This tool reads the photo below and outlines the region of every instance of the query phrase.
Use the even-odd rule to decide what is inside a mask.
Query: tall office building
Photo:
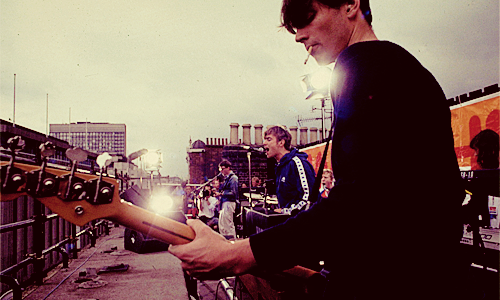
[[[76,122],[78,123],[64,124],[50,124],[50,135],[66,141],[72,146],[77,147],[97,153],[102,153],[107,152],[111,155],[121,155],[126,156],[126,124],[95,123],[85,122]]]

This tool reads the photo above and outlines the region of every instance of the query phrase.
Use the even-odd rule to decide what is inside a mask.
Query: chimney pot
[[[310,142],[312,143],[317,141],[318,139],[318,129],[315,127],[311,127],[310,130]]]
[[[291,126],[289,129],[292,137],[291,141],[291,145],[292,147],[296,147],[298,144],[298,131],[297,133],[298,128],[295,126]]]
[[[231,123],[230,126],[230,144],[237,145],[239,141],[238,132],[239,124],[237,123]]]
[[[298,130],[300,130],[300,145],[304,145],[308,143],[307,133],[308,129],[307,127],[302,127]]]
[[[251,143],[251,135],[250,131],[251,127],[251,124],[244,124],[242,125],[243,131],[243,144],[246,145],[250,145]]]
[[[262,133],[263,125],[261,124],[256,124],[255,126],[254,124],[255,132],[255,144],[258,145],[262,145],[263,143],[263,135],[262,137],[263,131]]]

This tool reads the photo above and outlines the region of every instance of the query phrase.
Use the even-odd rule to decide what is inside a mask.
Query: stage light
[[[162,154],[159,149],[157,150],[148,150],[148,151],[144,156],[144,158],[146,166],[146,170],[157,170],[162,162]]]
[[[311,85],[314,89],[323,91],[324,90],[328,90],[328,86],[330,82],[331,76],[331,71],[328,67],[323,67],[318,69],[318,70],[311,74],[311,79],[310,81]]]
[[[156,194],[158,195],[154,195],[150,198],[149,205],[149,209],[154,212],[158,214],[162,215],[172,210],[173,204],[173,200],[170,196],[163,194]]]
[[[332,84],[332,80],[336,79],[333,74],[334,67],[334,63],[330,64],[330,65],[321,67],[312,73],[302,76],[301,85],[303,90],[306,94],[306,100],[321,100],[321,139],[324,139],[326,136],[325,119],[325,100],[331,100],[330,91],[330,85]]]
[[[306,94],[306,100],[313,100],[328,98],[329,96],[329,86],[331,81],[332,69],[329,67],[321,67],[314,72],[303,76],[301,81],[301,85],[303,90]]]

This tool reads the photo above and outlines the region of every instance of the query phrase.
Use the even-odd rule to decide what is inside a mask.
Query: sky
[[[125,123],[127,131],[127,155],[141,149],[160,149],[163,154],[162,175],[178,176],[188,179],[186,152],[189,142],[209,138],[230,138],[230,123],[320,127],[319,121],[297,122],[302,119],[319,117],[320,101],[306,100],[300,84],[301,77],[319,68],[313,58],[303,65],[307,54],[303,45],[295,42],[293,35],[280,28],[281,0],[147,0],[135,1],[15,0],[0,0],[0,119],[13,120],[15,94],[15,123],[46,134],[47,123],[90,122]],[[379,39],[392,41],[406,48],[436,77],[449,99],[499,82],[499,0],[422,0],[418,1],[372,0],[373,28]],[[242,126],[238,134],[242,138]]]

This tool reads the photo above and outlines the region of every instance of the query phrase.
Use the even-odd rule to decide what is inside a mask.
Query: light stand
[[[252,182],[251,175],[252,177],[251,170],[251,151],[248,151],[247,154],[248,161],[248,165],[249,183],[249,204],[251,208],[252,206]]]
[[[321,101],[321,133],[321,137],[322,141],[324,139],[326,134],[325,133],[325,125],[324,127],[325,119],[325,98],[322,98]]]

